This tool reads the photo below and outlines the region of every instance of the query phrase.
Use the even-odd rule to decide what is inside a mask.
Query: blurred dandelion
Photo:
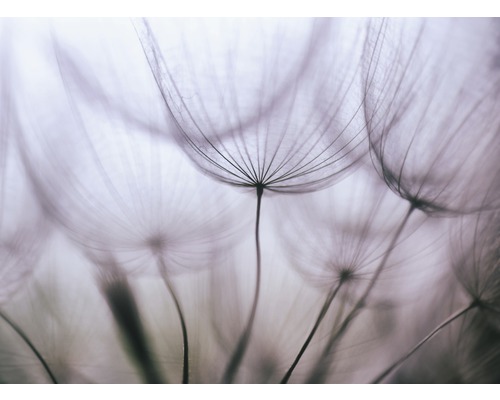
[[[493,330],[498,330],[499,324],[499,303],[500,297],[498,280],[500,275],[499,254],[500,223],[498,211],[484,211],[472,216],[465,216],[461,218],[461,226],[456,243],[452,247],[451,259],[454,260],[453,265],[458,279],[470,297],[468,304],[452,314],[435,328],[419,342],[407,353],[390,366],[374,379],[372,383],[379,383],[415,353],[419,349],[439,332],[453,322],[474,310],[481,311],[484,319],[494,326]],[[473,226],[470,222],[471,218],[476,219]]]
[[[291,264],[296,267],[303,277],[314,285],[328,291],[328,294],[311,331],[294,361],[283,378],[281,383],[287,383],[291,375],[313,338],[335,299],[343,293],[342,302],[356,302],[358,298],[368,298],[363,292],[373,286],[382,269],[396,266],[386,262],[379,264],[381,259],[394,247],[395,243],[388,249],[392,236],[404,214],[401,201],[385,188],[370,174],[361,170],[337,185],[332,189],[301,196],[300,202],[291,213],[297,217],[287,222],[285,217],[280,225]],[[311,376],[327,374],[331,349],[337,339],[332,328],[332,334]],[[286,215],[291,212],[288,206]]]
[[[109,115],[98,114],[80,102],[74,92],[75,88],[67,79],[67,70],[61,65],[62,82],[54,70],[48,89],[54,91],[54,101],[59,101],[59,115],[50,114],[34,100],[24,106],[32,115],[31,126],[25,126],[25,133],[22,139],[23,158],[39,199],[49,215],[63,227],[71,238],[83,248],[86,254],[105,270],[109,264],[129,273],[159,272],[175,304],[182,326],[184,346],[183,382],[187,383],[189,378],[187,329],[181,306],[172,281],[173,276],[182,272],[211,266],[206,262],[218,251],[231,244],[233,235],[227,228],[235,225],[231,219],[235,207],[211,182],[194,170],[182,154],[173,150],[170,144],[158,140],[157,136],[129,129],[127,122]],[[122,294],[126,293],[131,299],[131,291],[125,288],[127,279],[123,276],[119,280]],[[159,373],[148,374],[155,382]],[[118,326],[124,326],[118,318]],[[113,311],[115,318],[120,315]]]
[[[498,314],[500,309],[500,211],[490,211],[480,213],[474,216],[461,218],[458,233],[452,248],[451,258],[455,273],[459,281],[473,302],[477,302],[480,309],[486,314],[490,316],[490,322],[500,327]]]
[[[497,34],[497,25],[493,20],[473,19],[390,19],[373,22],[365,50],[365,116],[369,133],[370,153],[375,167],[389,187],[416,208],[433,215],[450,215],[499,206],[499,195],[489,189],[493,185],[498,187],[499,176],[498,153],[500,149],[500,68],[493,62],[499,51],[498,46],[489,39]],[[489,199],[484,199],[485,192],[490,194]]]
[[[143,130],[152,135],[161,135],[168,138],[168,121],[165,110],[161,102],[161,94],[152,75],[133,26],[128,19],[93,18],[89,19],[63,19],[48,20],[45,25],[51,30],[50,38],[58,58],[58,62],[66,77],[76,88],[74,94],[91,106],[96,114],[104,110],[108,114],[125,121],[130,126]],[[127,60],[127,68],[123,68],[122,61]]]
[[[10,80],[12,67],[9,62],[11,41],[11,30],[9,25],[0,26],[0,58],[7,60],[1,64],[0,75],[0,98],[2,106],[0,114],[0,305],[7,303],[28,279],[38,262],[48,230],[45,219],[31,190],[29,182],[25,174],[17,152],[16,137],[19,133],[11,91]],[[20,326],[11,318],[0,310],[0,316],[19,336],[26,343],[36,356],[49,376],[52,382],[57,383],[56,378],[43,356]]]

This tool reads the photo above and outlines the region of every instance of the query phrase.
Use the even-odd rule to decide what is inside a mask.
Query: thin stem
[[[172,283],[168,277],[165,264],[163,258],[158,256],[158,261],[162,278],[174,302],[180,322],[182,331],[183,341],[183,373],[182,384],[189,384],[189,351],[188,340],[187,327],[185,321],[184,315],[179,301]]]
[[[324,349],[318,365],[330,365],[329,358],[331,351],[333,340],[333,336],[335,336],[339,326],[343,321],[344,314],[346,307],[346,301],[341,301],[338,308],[336,312],[335,318],[332,325],[331,330],[327,344]],[[327,368],[325,368],[323,375],[319,376],[318,382],[322,382],[324,377],[328,373]],[[346,297],[347,299],[347,291],[345,292]],[[316,378],[319,375],[316,373]]]
[[[256,266],[256,283],[253,302],[249,318],[246,327],[243,332],[233,353],[229,363],[223,375],[222,383],[232,383],[247,349],[254,321],[260,292],[261,268],[261,255],[259,231],[261,204],[262,196],[265,188],[261,185],[257,185],[257,204],[256,215],[255,232],[256,254],[257,259]]]
[[[308,379],[307,383],[321,383],[326,375],[329,362],[327,361],[333,348],[346,332],[350,324],[355,318],[364,306],[368,297],[373,289],[380,275],[386,264],[388,259],[394,248],[402,232],[415,208],[412,204],[411,204],[406,214],[394,235],[387,249],[367,287],[352,309],[343,321],[335,334],[331,336],[319,361]]]
[[[376,384],[380,383],[381,381],[408,359],[421,347],[441,330],[458,318],[465,314],[472,309],[480,305],[478,302],[474,301],[466,307],[456,312],[449,317],[435,328],[407,353],[395,362],[375,378],[371,383]]]
[[[326,314],[330,306],[344,282],[341,280],[336,287],[334,287],[327,297],[322,307],[314,325],[312,329],[294,361],[282,379],[280,383],[285,384],[287,383],[293,372],[310,343]]]
[[[347,301],[341,301],[334,320],[332,325],[332,329],[330,333],[330,337],[332,337],[335,333],[339,326],[342,321],[344,314],[346,306]],[[349,288],[347,288],[346,287],[345,294],[346,299],[348,294],[347,289]]]
[[[21,328],[15,323],[5,314],[0,310],[0,317],[18,334],[29,347],[38,359],[44,368],[53,384],[57,384],[58,383],[55,376],[51,370],[47,363],[41,354],[37,349]]]

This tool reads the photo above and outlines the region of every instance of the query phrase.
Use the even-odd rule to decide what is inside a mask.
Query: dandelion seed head
[[[226,41],[217,42],[218,34],[204,26],[204,22],[190,21],[187,28],[201,31],[203,46],[199,49],[197,39],[180,40],[180,44],[160,45],[163,38],[168,43],[170,36],[155,36],[149,23],[144,23],[141,39],[167,107],[177,128],[178,142],[198,167],[208,175],[227,184],[244,187],[256,187],[263,184],[269,192],[293,193],[316,190],[332,184],[348,173],[366,151],[364,144],[365,132],[359,114],[360,104],[352,101],[358,93],[357,70],[360,63],[360,35],[346,34],[343,30],[353,29],[348,23],[305,19],[289,22],[244,20],[235,27],[222,23],[216,26],[216,32],[222,31]],[[248,36],[254,44],[256,35],[262,35],[261,46],[255,46],[242,39]],[[196,61],[206,56],[205,52],[211,55],[205,63]],[[196,73],[197,66],[201,66],[205,71]],[[349,39],[351,46],[345,44]]]
[[[370,149],[374,166],[390,188],[417,208],[431,215],[448,215],[498,207],[498,196],[491,194],[486,201],[484,196],[498,180],[499,171],[496,155],[500,148],[498,133],[500,122],[498,118],[500,75],[489,67],[485,60],[490,60],[497,50],[489,39],[495,32],[493,21],[453,19],[407,21],[392,19],[382,21],[372,32],[372,39],[366,49],[365,116],[369,133]]]
[[[389,239],[404,212],[405,204],[382,185],[370,173],[360,170],[334,187],[320,192],[302,195],[296,200],[284,199],[280,214],[280,234],[283,238],[283,244],[288,251],[291,264],[306,281],[319,288],[330,288],[340,282],[346,286],[352,295],[361,291],[369,280],[385,251]],[[389,263],[387,269],[402,262],[394,260]]]
[[[146,245],[151,248],[152,252],[156,254],[160,254],[164,252],[167,248],[167,245],[168,241],[166,237],[159,235],[154,235],[152,236],[146,240]]]
[[[340,282],[347,282],[353,280],[355,276],[354,272],[352,267],[343,267],[339,269],[339,278]]]
[[[216,250],[215,242],[223,237],[230,246],[233,229],[229,223],[237,206],[215,185],[193,168],[185,156],[173,145],[135,127],[105,111],[97,112],[78,97],[78,87],[65,80],[59,82],[52,76],[51,88],[63,119],[45,116],[45,109],[34,100],[25,107],[38,107],[31,114],[31,121],[23,126],[23,157],[37,194],[50,215],[85,252],[112,253],[116,261],[131,273],[154,273],[158,257],[164,258],[169,272],[175,273],[207,266],[207,260]],[[207,197],[205,191],[210,191],[211,195]],[[239,221],[234,228],[240,229]]]

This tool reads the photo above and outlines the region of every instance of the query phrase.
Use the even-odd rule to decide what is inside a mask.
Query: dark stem
[[[314,325],[311,331],[299,352],[294,361],[282,379],[280,383],[285,384],[287,383],[299,361],[309,345],[326,314],[330,306],[344,282],[341,280],[332,290],[328,295],[322,307]]]
[[[246,327],[243,332],[233,353],[229,363],[223,375],[222,383],[232,383],[234,379],[245,353],[248,346],[249,341],[254,321],[260,292],[261,268],[261,254],[259,232],[261,201],[264,190],[264,186],[257,186],[257,204],[256,215],[255,232],[256,254],[257,259],[256,268],[256,283],[253,302],[249,318],[247,322]]]
[[[465,314],[472,309],[480,305],[478,302],[473,302],[466,307],[458,311],[453,314],[440,324],[426,336],[416,345],[407,353],[395,362],[375,378],[371,383],[375,384],[379,383],[392,372],[396,369],[408,359],[421,347],[441,330],[452,322],[460,317]]]
[[[19,335],[32,351],[38,359],[42,365],[53,383],[56,384],[58,383],[53,373],[44,358],[21,328],[15,323],[5,314],[0,310],[0,317]]]
[[[341,301],[339,305],[338,309],[336,313],[335,318],[332,325],[332,329],[330,333],[329,337],[332,337],[335,333],[339,326],[342,321],[346,306],[347,301]],[[345,292],[345,297],[348,298],[347,294],[348,294],[346,289]]]
[[[330,334],[328,339],[327,344],[323,350],[320,360],[323,360],[323,363],[321,365],[331,365],[331,359],[329,358],[331,354],[331,349],[333,346],[333,337],[336,333],[339,327],[343,320],[344,314],[346,307],[346,301],[341,301],[337,310]],[[326,377],[328,370],[326,367],[322,377],[317,378],[320,383],[324,380],[323,377]],[[347,290],[345,296],[347,299]]]
[[[189,353],[188,338],[187,329],[183,312],[179,301],[172,283],[168,277],[165,265],[162,256],[158,257],[158,261],[162,278],[174,302],[180,322],[182,331],[183,341],[183,373],[182,384],[189,384]]]
[[[114,320],[126,343],[127,352],[135,363],[143,379],[147,383],[165,383],[151,356],[151,352],[144,327],[141,320],[139,309],[135,300],[135,297],[128,283],[127,279],[124,275],[116,273],[101,277],[101,283],[104,296],[112,313]]]
[[[307,381],[307,383],[322,383],[328,370],[330,361],[330,355],[334,347],[343,336],[347,330],[350,324],[355,318],[364,306],[368,297],[373,289],[381,273],[385,266],[390,255],[395,247],[398,240],[411,215],[416,208],[411,204],[408,210],[400,225],[394,235],[387,249],[367,287],[347,316],[345,318],[338,329],[335,334],[331,336],[320,359]]]

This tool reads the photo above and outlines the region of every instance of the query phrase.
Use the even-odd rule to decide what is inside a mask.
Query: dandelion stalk
[[[373,289],[380,275],[386,264],[388,259],[394,248],[402,232],[415,208],[415,204],[411,204],[399,227],[395,233],[386,252],[385,253],[367,287],[354,306],[334,334],[330,338],[321,357],[313,371],[308,378],[307,383],[321,383],[325,378],[327,371],[328,360],[333,348],[343,336],[352,322],[364,306],[368,297]]]
[[[52,383],[57,384],[58,382],[54,374],[51,370],[48,364],[44,358],[21,328],[14,322],[4,313],[0,310],[0,317],[17,333],[28,346],[32,351],[40,362],[47,373]]]
[[[183,312],[175,290],[171,281],[170,280],[166,271],[166,267],[164,261],[162,257],[158,257],[158,262],[162,278],[174,302],[177,311],[181,326],[183,339],[183,371],[182,384],[189,384],[189,352],[188,339],[187,328]]]
[[[264,191],[264,185],[256,184],[257,198],[256,218],[255,229],[256,257],[257,258],[256,267],[256,283],[253,302],[249,318],[247,322],[246,327],[243,332],[233,353],[229,363],[226,368],[222,381],[222,383],[232,383],[247,349],[255,317],[260,291],[261,269],[261,254],[259,232],[260,216],[262,196]]]
[[[290,378],[293,372],[310,343],[326,314],[331,304],[345,281],[341,280],[332,290],[328,295],[325,301],[313,327],[311,331],[299,352],[294,361],[282,379],[280,383],[286,384]]]
[[[455,320],[466,314],[469,311],[479,306],[480,303],[478,301],[474,301],[466,307],[456,312],[449,317],[435,328],[425,337],[417,344],[407,353],[395,362],[375,378],[371,383],[376,384],[380,383],[387,376],[401,365],[408,359],[421,347],[444,328]]]

